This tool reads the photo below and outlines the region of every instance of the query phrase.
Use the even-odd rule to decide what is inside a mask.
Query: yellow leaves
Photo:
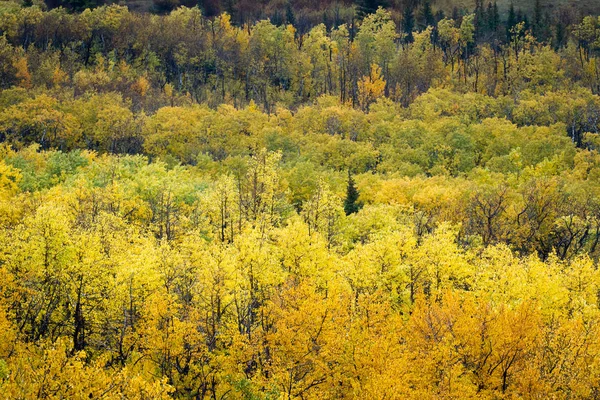
[[[147,299],[148,303],[143,318],[139,333],[142,338],[144,347],[150,349],[150,359],[160,374],[170,374],[174,372],[176,361],[186,352],[186,345],[192,345],[196,347],[194,357],[198,357],[204,352],[202,336],[198,330],[194,328],[194,315],[188,315],[187,318],[182,318],[184,311],[176,301],[176,296],[158,292],[153,294]]]
[[[357,245],[344,259],[343,269],[339,272],[348,282],[354,292],[359,293],[373,293],[379,289],[390,293],[389,299],[397,304],[407,303],[409,295],[405,289],[410,286],[409,266],[412,253],[416,251],[416,239],[412,231],[408,229],[384,230],[378,233],[369,243],[362,245]]]
[[[457,45],[460,39],[460,35],[461,33],[459,29],[455,27],[455,23],[452,19],[444,18],[438,24],[438,28],[440,39],[444,42],[449,46],[453,46]]]
[[[147,93],[151,86],[150,83],[146,77],[142,76],[140,76],[135,82],[133,86],[134,89],[140,96],[145,97]]]
[[[118,100],[113,103],[104,104],[97,112],[96,116],[97,120],[93,129],[93,139],[97,141],[101,149],[113,152],[117,152],[117,143],[121,140],[135,135],[135,128],[134,117],[131,111]]]
[[[109,74],[105,71],[93,71],[81,70],[76,72],[73,78],[73,82],[76,88],[81,92],[85,92],[91,89],[101,87],[108,84],[110,82],[110,78]]]
[[[294,36],[296,33],[296,29],[293,25],[289,24],[285,27],[287,35]]]
[[[123,21],[129,13],[128,7],[113,4],[106,6],[102,6],[91,10],[91,11],[86,17],[90,18],[93,28],[103,28],[115,31],[118,29]]]
[[[172,99],[174,91],[173,93],[174,88],[172,84],[168,83],[166,83],[163,89],[166,96]]]
[[[585,317],[589,317],[589,313],[596,313],[600,305],[597,297],[600,286],[600,275],[596,266],[590,258],[586,257],[577,257],[569,267],[565,268],[562,280],[564,287],[567,291],[568,295],[568,303],[566,306],[569,313],[580,313]]]
[[[341,199],[332,192],[324,181],[320,181],[318,185],[317,189],[311,199],[305,203],[301,214],[308,227],[309,236],[318,231],[325,239],[329,247],[334,246],[337,242],[337,238],[340,234],[341,222],[345,216],[342,205]]]
[[[68,249],[65,245],[71,241],[69,231],[72,221],[72,216],[61,207],[50,203],[40,206],[32,217],[27,218],[25,221],[26,230],[21,237],[26,243],[22,243],[33,251],[27,251],[23,256],[32,258],[32,264],[38,264],[46,268],[53,266],[60,270],[61,266],[53,264],[68,256]]]
[[[0,161],[0,200],[4,200],[16,194],[19,190],[19,183],[22,178],[20,171],[8,165],[4,161]]]
[[[217,18],[221,28],[222,29],[226,32],[229,32],[234,30],[235,29],[231,23],[231,15],[225,12],[225,13],[220,14]]]
[[[25,144],[36,142],[46,145],[50,144],[57,145],[62,142],[72,144],[77,143],[80,133],[78,122],[71,114],[62,111],[58,102],[56,99],[45,94],[42,94],[31,99],[28,99],[21,103],[12,106],[0,112],[0,129],[7,131],[11,140]],[[17,141],[17,136],[21,137]]]
[[[567,262],[520,257],[501,245],[470,249],[459,246],[457,228],[446,224],[431,224],[431,233],[414,231],[412,210],[403,205],[418,204],[426,211],[451,213],[458,181],[447,178],[389,180],[371,190],[387,188],[359,213],[347,218],[340,213],[340,198],[321,180],[311,199],[303,204],[302,214],[264,224],[254,223],[268,217],[280,189],[279,154],[261,151],[235,174],[210,183],[199,204],[188,198],[194,190],[195,169],[152,164],[137,158],[88,157],[93,164],[69,183],[45,193],[42,202],[3,243],[11,243],[1,256],[4,304],[20,304],[40,312],[39,319],[16,318],[18,309],[10,307],[0,321],[10,340],[13,322],[26,320],[23,333],[39,334],[44,319],[67,340],[29,346],[0,347],[0,356],[6,364],[1,390],[17,397],[55,390],[76,399],[106,391],[106,398],[165,398],[175,387],[179,396],[195,396],[206,386],[220,395],[228,392],[243,395],[238,382],[245,378],[251,393],[273,389],[290,398],[495,398],[557,393],[559,386],[586,397],[597,374],[597,293],[600,282],[594,263],[585,257]],[[169,194],[183,210],[177,235],[171,240],[156,240],[157,223]],[[72,352],[74,303],[83,306],[86,352]],[[331,222],[343,245],[328,248],[325,235]],[[193,230],[184,220],[191,217],[186,201],[199,209]],[[239,204],[253,217],[240,226]],[[57,283],[58,292],[45,292],[44,278]],[[46,317],[44,309],[55,305],[53,294],[59,298],[59,309]],[[473,177],[484,186],[493,180],[494,174]],[[148,221],[131,209],[148,206]],[[33,149],[26,159],[45,158]],[[0,164],[7,175],[14,174],[13,168]],[[575,356],[568,348],[577,349],[583,356]]]
[[[2,340],[0,343],[0,390],[1,388],[1,382],[9,375],[8,367],[5,360],[10,356],[16,344],[17,332],[9,318],[4,305],[0,305],[0,332],[2,332]],[[0,280],[4,286],[3,280]],[[3,296],[5,294],[0,292]],[[4,272],[2,269],[0,272]]]
[[[26,398],[39,397],[51,399],[58,399],[67,397],[76,400],[81,400],[100,397],[111,400],[116,400],[124,398],[140,400],[149,399],[167,400],[174,389],[163,379],[144,378],[126,368],[116,372],[105,369],[102,365],[108,360],[104,359],[88,361],[85,352],[79,352],[69,356],[69,351],[65,340],[58,340],[55,344],[45,343],[38,348],[22,345],[16,350],[9,366],[10,372],[8,379],[0,383],[0,391],[10,398]]]
[[[384,94],[386,83],[381,74],[381,67],[375,64],[372,64],[369,76],[363,76],[358,82],[358,93],[359,103],[364,110],[368,109],[370,104],[379,98]]]
[[[208,221],[213,227],[213,234],[217,236],[222,242],[232,242],[238,232],[242,222],[235,206],[240,204],[239,194],[236,190],[234,178],[230,176],[222,176],[219,180],[215,182],[209,190],[201,197],[201,203],[204,207]]]
[[[180,29],[188,29],[197,30],[202,22],[202,12],[200,8],[196,7],[178,7],[170,13],[166,18],[169,23],[174,24],[180,25]]]
[[[285,272],[281,269],[277,259],[276,249],[266,239],[263,233],[257,228],[252,229],[248,227],[236,238],[234,243],[237,254],[236,284],[245,292],[252,297],[265,295],[270,288],[281,283],[285,280]]]
[[[327,243],[320,234],[310,233],[309,226],[298,217],[292,217],[287,222],[287,226],[276,231],[276,246],[286,250],[281,253],[282,267],[295,279],[299,281],[309,278],[313,279],[320,287],[325,286],[328,281],[332,279],[335,271],[335,258],[330,255],[327,250]]]
[[[418,292],[424,292],[428,297],[437,298],[445,291],[452,288],[468,287],[473,271],[473,267],[465,258],[463,253],[456,244],[456,229],[444,222],[434,233],[423,238],[421,245],[416,249],[415,259],[411,264],[410,275],[412,280],[411,287],[411,299]]]
[[[146,151],[166,162],[137,157],[39,151],[38,145],[18,151],[0,148],[0,289],[0,367],[0,392],[25,398],[56,391],[57,396],[122,398],[211,397],[354,398],[430,399],[445,398],[554,398],[568,392],[579,399],[592,397],[600,372],[598,289],[600,284],[592,238],[579,250],[579,238],[594,236],[598,226],[597,156],[591,150],[568,157],[561,153],[564,127],[518,127],[504,119],[481,119],[501,106],[477,96],[457,96],[448,91],[432,91],[406,111],[382,99],[367,114],[338,104],[333,97],[320,97],[314,106],[267,116],[253,103],[247,108],[165,107],[147,119],[144,132]],[[67,114],[76,115],[86,139],[108,152],[141,125],[120,95],[86,95],[66,104],[44,96],[29,98],[8,92],[0,121],[6,132],[67,127]],[[364,165],[356,176],[364,209],[347,217],[341,208],[346,166]],[[547,116],[547,110],[522,97],[522,109],[511,108],[524,124]],[[386,177],[371,172],[381,167],[379,156],[398,163],[388,167]],[[510,202],[496,217],[488,212],[502,198]],[[164,95],[172,98],[174,88],[167,84]],[[437,172],[459,177],[423,175]],[[576,257],[590,248],[591,257]]]
[[[363,20],[355,40],[352,44],[357,51],[357,56],[362,57],[368,63],[375,63],[384,66],[388,65],[394,55],[396,48],[395,42],[398,37],[396,30],[396,26],[389,11],[383,8],[379,8],[376,12],[365,17]]]
[[[60,67],[61,66],[56,66],[53,72],[52,77],[52,82],[55,87],[57,87],[64,83],[68,81],[68,77],[67,73],[63,71]]]
[[[15,76],[19,79],[19,85],[24,88],[28,89],[32,87],[31,75],[29,71],[28,62],[26,57],[20,57],[15,61],[14,65],[16,72]]]
[[[424,379],[446,396],[455,396],[461,393],[464,397],[477,398],[492,396],[509,391],[514,383],[514,379],[526,365],[529,352],[536,348],[540,334],[538,318],[534,304],[525,303],[510,309],[503,305],[495,306],[468,294],[462,298],[455,294],[446,292],[441,303],[429,303],[419,300],[411,317],[411,327],[407,340],[414,345],[421,359],[418,366],[425,375]]]
[[[464,16],[461,23],[460,28],[460,38],[462,46],[465,47],[469,44],[473,42],[474,38],[475,28],[474,24],[475,14],[469,14]]]
[[[279,163],[282,156],[281,152],[269,152],[263,147],[249,160],[246,167],[245,176],[238,177],[238,193],[240,201],[239,207],[242,214],[252,228],[259,229],[263,235],[270,226],[276,225],[281,219],[286,208],[285,197],[285,183],[280,179],[279,170]]]
[[[145,151],[153,155],[165,157],[168,155],[178,157],[181,161],[192,162],[199,151],[199,143],[202,137],[206,135],[209,128],[205,123],[210,115],[210,111],[205,107],[196,106],[192,108],[172,107],[163,107],[148,120],[144,127],[143,134],[145,138],[144,145]]]
[[[266,373],[272,376],[271,381],[275,383],[286,398],[299,398],[316,399],[325,397],[329,385],[328,381],[333,378],[332,367],[339,359],[342,343],[344,312],[342,305],[347,299],[334,289],[327,292],[316,291],[309,278],[302,281],[298,286],[286,284],[278,291],[267,305],[265,310],[275,323],[272,329],[265,333],[265,345],[270,347],[270,361],[264,368]]]

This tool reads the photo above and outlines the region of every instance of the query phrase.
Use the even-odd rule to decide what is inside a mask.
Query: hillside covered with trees
[[[0,5],[0,399],[45,399],[591,399],[600,398],[600,82],[600,17],[575,4],[512,9],[505,3],[443,6],[443,2],[375,7],[370,2],[332,4],[327,18],[281,4],[280,19],[240,13],[240,2],[214,2],[216,12],[207,13],[206,4],[142,14],[119,5],[53,7],[45,4],[2,1]]]

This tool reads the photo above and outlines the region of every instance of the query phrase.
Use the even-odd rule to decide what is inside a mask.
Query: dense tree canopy
[[[600,65],[600,20],[594,15],[563,25],[548,25],[541,5],[528,21],[516,9],[507,26],[495,5],[478,2],[475,12],[441,16],[442,2],[415,4],[411,30],[391,3],[348,24],[325,22],[306,29],[292,6],[280,21],[241,22],[233,12],[219,13],[224,2],[202,2],[199,7],[179,8],[164,15],[139,14],[112,4],[76,13],[2,1],[0,11],[0,397],[59,399],[347,399],[532,398],[587,399],[597,397],[600,366],[600,154]],[[361,2],[364,11],[380,3]],[[243,2],[232,2],[232,12]]]

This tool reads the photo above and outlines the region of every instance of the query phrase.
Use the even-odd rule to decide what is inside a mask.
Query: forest
[[[218,1],[187,4],[156,2],[143,12],[133,5],[1,0],[0,5],[0,399],[238,399],[243,400],[344,399],[600,399],[600,13],[591,2],[525,2],[521,4],[446,1],[380,2],[272,2]]]

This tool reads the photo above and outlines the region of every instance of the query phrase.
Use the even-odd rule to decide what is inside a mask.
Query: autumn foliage
[[[587,399],[599,397],[600,367],[600,137],[599,59],[600,21],[588,16],[571,27],[568,43],[557,46],[535,39],[532,30],[516,22],[507,40],[481,40],[476,14],[444,19],[407,33],[397,26],[391,13],[382,9],[363,17],[360,28],[315,26],[307,33],[268,21],[236,27],[227,13],[208,19],[197,9],[180,8],[164,16],[131,13],[122,6],[106,6],[76,14],[6,3],[0,10],[0,398],[85,399]]]

